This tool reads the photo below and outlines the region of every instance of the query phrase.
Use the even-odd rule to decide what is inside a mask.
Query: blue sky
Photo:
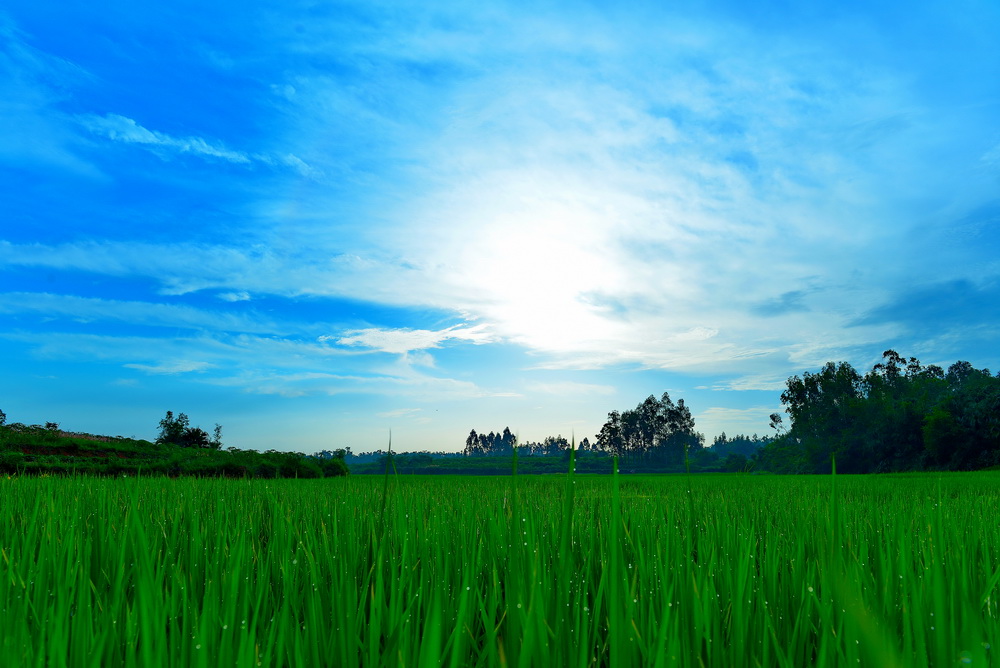
[[[610,410],[633,407],[651,393],[686,399],[703,434],[765,432],[786,377],[843,359],[865,370],[889,347],[928,363],[1000,367],[1000,7],[996,2],[764,3],[437,3],[183,2],[42,3],[13,1],[0,10],[0,403],[12,421],[61,423],[65,429],[151,438],[164,411],[185,412],[205,429],[222,422],[226,445],[311,451],[348,445],[358,451],[385,447],[390,428],[398,449],[459,450],[468,431],[510,428],[529,441],[557,434],[594,437]]]

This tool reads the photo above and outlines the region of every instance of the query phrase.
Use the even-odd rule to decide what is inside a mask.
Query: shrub
[[[0,451],[0,472],[7,473],[16,473],[24,467],[25,461],[25,457],[22,452],[11,450],[6,451]]]
[[[333,477],[346,476],[348,473],[348,468],[344,460],[340,458],[331,458],[327,459],[318,460],[317,464],[321,471],[323,477]]]

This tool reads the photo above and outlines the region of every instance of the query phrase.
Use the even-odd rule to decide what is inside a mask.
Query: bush
[[[737,453],[731,453],[725,458],[724,469],[728,472],[742,472],[748,470],[750,463],[749,459],[745,455]]]
[[[16,473],[24,467],[25,461],[25,457],[22,452],[11,450],[6,451],[0,451],[0,472],[7,473]]]
[[[322,473],[322,477],[336,477],[348,475],[348,468],[344,460],[340,458],[320,459],[317,463]]]
[[[278,467],[272,463],[267,461],[259,461],[253,469],[253,473],[255,477],[266,479],[272,479],[277,477],[278,471]]]

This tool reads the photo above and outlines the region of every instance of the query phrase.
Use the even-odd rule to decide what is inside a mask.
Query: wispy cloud
[[[212,384],[240,389],[248,393],[294,397],[313,395],[373,395],[385,397],[408,397],[410,401],[430,403],[441,401],[467,401],[499,394],[484,389],[469,381],[425,375],[410,374],[405,377],[390,375],[354,375],[303,371],[295,373],[257,371],[237,375],[219,376],[210,380]]]
[[[68,92],[93,79],[87,71],[75,63],[32,46],[29,37],[4,13],[0,11],[0,165],[7,164],[23,169],[55,168],[91,178],[104,178],[102,172],[83,156],[75,136],[72,121],[59,107]]]
[[[338,345],[364,347],[381,352],[402,354],[440,347],[445,341],[459,341],[477,344],[488,343],[495,340],[489,333],[484,325],[470,327],[454,326],[442,330],[386,329],[371,328],[352,331],[338,337],[327,335],[320,337],[321,341],[335,341]]]
[[[218,296],[221,300],[229,302],[251,301],[251,297],[249,293],[245,291],[240,291],[238,292],[228,292],[220,293]]]
[[[114,363],[126,368],[154,375],[196,374],[198,382],[234,388],[250,393],[289,396],[360,394],[410,397],[421,402],[470,399],[509,395],[501,389],[483,388],[473,382],[422,371],[404,356],[395,363],[373,367],[364,361],[364,354],[344,348],[286,338],[223,334],[182,337],[163,337],[57,332],[36,333],[15,332],[0,335],[2,339],[12,340],[28,346],[31,353],[39,359],[58,360],[88,359]]]
[[[938,356],[971,349],[992,359],[997,235],[996,12],[918,6],[907,23],[896,20],[896,8],[843,7],[831,14],[789,6],[779,19],[728,5],[537,6],[346,3],[349,11],[317,12],[293,5],[234,12],[228,4],[196,16],[157,11],[157,39],[142,38],[153,23],[144,4],[123,5],[109,14],[67,11],[61,18],[82,25],[59,34],[16,6],[0,17],[0,194],[12,223],[0,238],[0,268],[12,285],[0,298],[4,342],[36,360],[88,360],[146,375],[142,383],[214,383],[237,391],[288,396],[393,396],[366,418],[438,397],[456,401],[502,397],[550,411],[566,396],[597,411],[626,373],[658,385],[664,376],[685,376],[720,399],[780,388],[787,376],[834,359],[861,360],[889,345]],[[708,410],[699,419],[735,422],[739,415]],[[518,363],[495,368],[513,350]]]
[[[609,396],[615,394],[617,390],[613,386],[569,381],[562,381],[558,382],[538,383],[530,384],[529,389],[535,392],[566,398],[581,396]]]
[[[130,368],[153,374],[163,374],[170,375],[195,372],[202,372],[213,367],[213,365],[206,362],[191,360],[175,360],[154,365],[136,364],[125,364],[125,368]]]
[[[198,333],[191,336],[143,336],[107,333],[83,333],[50,331],[40,332],[19,331],[0,334],[0,338],[16,341],[27,346],[32,354],[42,359],[57,360],[88,359],[123,364],[141,364],[154,367],[169,364],[176,360],[197,359],[232,374],[248,368],[289,369],[300,369],[304,366],[314,369],[353,369],[351,358],[359,357],[353,351],[335,348],[321,344],[289,338],[221,333]]]
[[[252,159],[245,153],[228,149],[218,144],[213,144],[201,138],[195,137],[178,138],[159,132],[148,130],[132,119],[115,114],[108,114],[104,116],[87,115],[80,117],[81,124],[90,131],[114,141],[141,145],[153,149],[164,149],[169,153],[185,153],[242,164],[249,164]]]
[[[249,165],[255,163],[290,168],[306,176],[314,175],[315,171],[299,157],[291,153],[275,154],[251,153],[229,149],[220,142],[213,142],[200,137],[176,137],[163,132],[147,129],[132,119],[116,114],[110,113],[103,116],[91,115],[83,115],[78,118],[79,123],[90,132],[116,142],[138,145],[165,158],[183,154],[192,155],[206,159],[214,159],[236,164]]]
[[[279,324],[265,317],[243,314],[229,314],[201,309],[185,305],[116,300],[45,293],[18,292],[14,293],[0,293],[0,314],[34,314],[48,318],[66,318],[79,322],[112,322],[136,324],[146,327],[164,327],[252,333],[273,333],[305,330],[305,326],[286,322]]]

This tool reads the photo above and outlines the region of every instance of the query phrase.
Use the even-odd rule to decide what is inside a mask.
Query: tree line
[[[756,454],[757,468],[778,472],[829,472],[834,458],[838,472],[860,473],[920,470],[967,470],[1000,464],[1000,374],[993,376],[988,369],[977,369],[965,361],[957,361],[946,370],[936,365],[923,366],[916,357],[904,358],[893,350],[886,350],[881,361],[863,375],[846,362],[828,362],[819,372],[790,377],[780,398],[791,423],[786,431],[780,414],[770,416],[779,435]]]
[[[675,467],[684,465],[686,457],[704,449],[704,436],[696,431],[694,418],[682,398],[675,403],[665,391],[659,399],[651,395],[632,409],[622,411],[612,410],[595,441],[591,442],[587,436],[575,444],[561,435],[547,437],[541,442],[520,442],[507,426],[501,432],[478,433],[474,428],[468,434],[462,454],[466,456],[510,456],[516,447],[520,456],[552,456],[565,454],[572,446],[583,456],[617,456],[630,466]]]
[[[593,451],[594,447],[586,437],[574,445],[570,440],[561,435],[545,437],[542,442],[534,442],[530,441],[520,442],[514,433],[506,426],[501,432],[477,433],[476,429],[471,430],[465,441],[465,446],[461,454],[467,456],[510,456],[516,447],[519,456],[555,456],[568,452],[572,446],[579,452]]]

